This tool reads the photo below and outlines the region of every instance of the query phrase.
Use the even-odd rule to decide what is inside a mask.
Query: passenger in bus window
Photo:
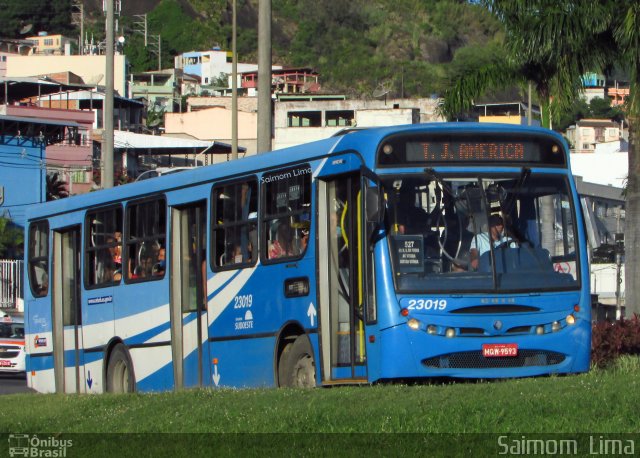
[[[110,258],[106,267],[107,274],[108,276],[107,281],[120,281],[122,277],[121,269],[122,265],[121,246],[121,236],[120,232],[116,232],[111,236],[107,237],[107,243],[112,244],[117,242],[117,245],[109,247]]]
[[[157,252],[157,261],[154,265],[151,273],[155,276],[160,276],[164,274],[166,269],[166,250],[161,245]]]
[[[282,223],[278,225],[275,238],[272,242],[269,251],[269,259],[274,259],[293,255],[292,248],[291,231],[289,225],[285,223]]]

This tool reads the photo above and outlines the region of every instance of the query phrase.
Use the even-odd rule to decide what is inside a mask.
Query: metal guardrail
[[[23,286],[24,261],[20,260],[0,260],[0,309],[22,309],[24,293]]]

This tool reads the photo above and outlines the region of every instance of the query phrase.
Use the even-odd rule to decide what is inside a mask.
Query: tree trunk
[[[640,117],[629,115],[627,119],[629,127],[629,147],[628,156],[629,164],[626,197],[625,220],[625,315],[629,319],[635,314],[640,314],[640,265],[638,261],[640,257],[640,151],[638,147],[637,129]]]

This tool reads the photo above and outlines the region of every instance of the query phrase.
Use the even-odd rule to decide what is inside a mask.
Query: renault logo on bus
[[[493,325],[494,329],[498,330],[498,331],[502,328],[503,324],[500,320],[496,320]]]

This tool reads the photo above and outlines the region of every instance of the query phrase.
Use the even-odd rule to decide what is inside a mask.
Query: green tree
[[[615,13],[611,19],[621,21],[613,24],[614,32],[618,53],[613,54],[620,57],[619,61],[630,74],[630,95],[626,105],[627,110],[626,115],[629,128],[629,149],[628,153],[629,163],[626,191],[625,226],[625,301],[627,316],[640,313],[640,233],[637,229],[640,225],[640,148],[638,134],[640,127],[640,3],[633,0],[626,0],[622,2],[610,2]]]
[[[46,174],[46,201],[56,200],[68,197],[69,193],[67,189],[67,182],[63,181],[60,177],[59,172],[54,172]]]
[[[34,35],[41,31],[45,31],[51,34],[62,34],[70,37],[75,33],[75,29],[71,22],[71,0],[58,0],[54,1],[48,0],[0,0],[0,29],[4,37],[11,38],[20,38],[26,35]],[[26,34],[21,34],[21,30],[30,24],[32,29]]]
[[[503,23],[505,36],[504,41],[505,55],[496,50],[494,59],[478,67],[475,72],[459,75],[445,95],[444,112],[450,116],[470,108],[474,100],[490,89],[502,88],[515,84],[524,85],[531,82],[537,95],[542,111],[542,124],[550,128],[553,119],[557,120],[560,113],[570,108],[582,86],[581,76],[594,68],[604,68],[608,62],[612,39],[612,32],[609,28],[610,9],[606,4],[594,1],[584,2],[545,0],[536,0],[525,2],[516,2],[509,0],[483,0],[484,5]]]
[[[21,258],[23,253],[24,233],[22,229],[18,227],[8,218],[0,217],[0,258]]]

